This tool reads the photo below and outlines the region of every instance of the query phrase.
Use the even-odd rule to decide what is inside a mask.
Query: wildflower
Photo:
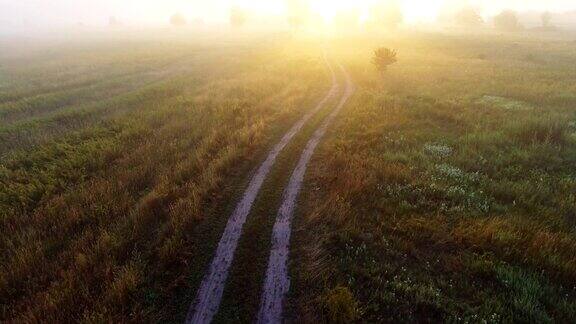
[[[492,107],[500,108],[506,110],[513,110],[517,111],[530,110],[534,108],[531,105],[525,102],[503,97],[486,95],[476,101],[480,104]]]
[[[434,144],[428,143],[424,145],[424,152],[428,154],[438,158],[443,158],[448,157],[453,154],[453,150],[450,146],[439,144]]]

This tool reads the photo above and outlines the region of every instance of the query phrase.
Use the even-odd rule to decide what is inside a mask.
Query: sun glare
[[[312,13],[322,18],[326,22],[331,22],[338,13],[343,12],[348,12],[354,10],[360,15],[360,20],[363,21],[367,20],[370,14],[370,9],[381,0],[309,0],[309,5]],[[412,23],[433,21],[436,17],[443,1],[415,0],[399,0],[398,3],[402,9],[406,22]],[[286,9],[285,1],[257,0],[241,0],[234,3],[260,14],[284,14]]]
[[[283,14],[285,11],[285,7],[283,1],[278,1],[256,0],[237,0],[233,2],[233,5],[238,6],[257,13],[262,14]]]
[[[371,11],[375,6],[392,2],[384,0],[214,0],[210,2],[200,4],[199,2],[180,0],[167,0],[167,3],[163,4],[154,0],[143,0],[138,6],[128,5],[117,5],[122,9],[120,15],[138,14],[134,16],[144,17],[154,20],[162,21],[175,12],[191,17],[202,17],[208,21],[216,21],[223,22],[228,20],[230,7],[239,7],[257,16],[264,17],[279,17],[287,14],[290,1],[301,4],[309,9],[312,15],[322,22],[330,24],[338,14],[355,12],[359,17],[360,22],[365,22],[371,18]],[[435,1],[427,0],[397,0],[396,3],[400,6],[405,22],[409,23],[430,22],[434,21],[442,6],[452,0]]]
[[[416,0],[404,0],[399,3],[405,16],[406,21],[410,23],[425,22],[430,22],[435,20],[440,9],[442,5],[442,1]]]
[[[326,23],[332,21],[338,12],[344,11],[355,10],[353,9],[361,10],[365,8],[368,2],[362,0],[358,1],[340,0],[312,0],[310,5],[313,12],[317,14],[323,18]]]

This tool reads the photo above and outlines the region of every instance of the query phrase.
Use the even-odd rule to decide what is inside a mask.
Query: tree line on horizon
[[[388,30],[396,30],[404,21],[404,15],[398,1],[381,1],[371,7],[369,19],[364,24],[369,28],[384,28]],[[307,0],[285,0],[286,8],[286,23],[294,30],[300,30],[314,25],[323,20],[318,14],[313,12]],[[468,29],[485,27],[489,24],[480,14],[478,8],[467,6],[453,12],[443,14],[438,17],[438,23]],[[512,10],[504,10],[492,18],[492,24],[495,29],[503,31],[516,31],[524,29],[520,21],[518,13]],[[348,28],[361,25],[360,10],[338,11],[331,24],[337,28]],[[249,20],[248,10],[236,5],[230,8],[229,15],[229,24],[233,27],[238,28],[244,26]],[[169,19],[169,23],[174,27],[181,27],[189,25],[200,26],[204,24],[203,19],[197,18],[190,23],[182,13],[175,13]],[[552,20],[552,14],[544,11],[540,16],[541,26],[537,29],[544,30],[556,30]],[[111,16],[108,23],[110,27],[118,27],[123,25],[116,17]]]

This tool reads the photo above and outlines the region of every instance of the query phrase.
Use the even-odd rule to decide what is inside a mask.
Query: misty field
[[[259,46],[253,39],[247,43],[195,45],[183,42],[159,46],[154,43],[75,45],[51,56],[13,57],[3,72],[5,79],[2,89],[1,117],[0,214],[1,248],[0,289],[1,319],[21,321],[153,321],[182,318],[190,301],[190,277],[200,276],[208,261],[226,218],[227,204],[233,202],[237,188],[244,183],[250,170],[270,141],[301,114],[310,100],[314,100],[325,87],[326,76],[318,53],[303,55],[297,47],[274,41]]]
[[[341,36],[323,42],[287,34],[193,39],[187,37],[77,40],[56,44],[0,43],[9,50],[0,54],[0,322],[183,322],[232,212],[256,168],[286,131],[323,98],[332,85],[323,52],[333,64],[340,62],[352,78],[356,91],[331,125],[308,166],[294,219],[289,266],[291,281],[285,316],[289,322],[573,322],[576,314],[576,36],[536,33],[463,35],[431,33],[400,33],[387,36]],[[247,218],[215,322],[252,322],[257,314],[270,249],[272,228],[285,186],[307,141],[338,100],[332,97],[281,152]],[[381,74],[370,64],[374,48],[382,46],[398,50],[398,61]],[[343,74],[336,74],[342,92]]]
[[[495,35],[471,37],[421,35],[412,39],[390,38],[383,43],[399,49],[400,61],[381,79],[368,63],[375,39],[335,42],[333,46],[350,68],[360,89],[321,147],[311,168],[297,223],[293,253],[297,256],[291,266],[296,278],[292,293],[292,308],[296,319],[305,321],[370,322],[572,322],[576,317],[576,111],[576,44],[571,40],[536,37]]]

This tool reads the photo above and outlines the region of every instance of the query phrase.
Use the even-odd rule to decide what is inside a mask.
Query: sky
[[[87,25],[100,26],[106,25],[109,17],[113,16],[128,25],[158,25],[167,24],[169,17],[175,13],[181,13],[190,20],[199,18],[209,23],[224,23],[228,21],[229,10],[231,6],[240,6],[256,16],[283,16],[285,11],[285,0],[0,0],[0,30],[25,26],[45,27],[70,25],[80,23]],[[576,0],[398,0],[404,12],[405,20],[409,23],[434,21],[441,8],[460,6],[468,4],[478,8],[484,16],[493,15],[505,9],[511,9],[519,11],[544,11],[559,12],[576,10]],[[311,6],[316,13],[328,19],[339,11],[355,8],[365,12],[373,2],[387,0],[306,0],[311,2]]]

